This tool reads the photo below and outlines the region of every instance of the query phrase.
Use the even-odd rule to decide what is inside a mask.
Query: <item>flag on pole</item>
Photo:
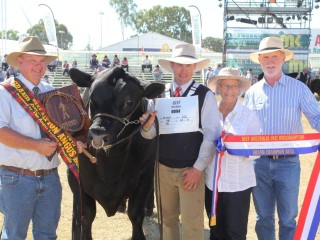
[[[42,19],[43,19],[47,36],[49,44],[59,47],[58,46],[56,33],[56,29],[54,20],[53,15],[49,9],[46,9],[49,11],[44,11],[44,15]]]
[[[192,32],[193,44],[196,48],[201,49],[202,31],[201,20],[201,16],[199,10],[194,6],[190,6],[189,8],[191,19]]]

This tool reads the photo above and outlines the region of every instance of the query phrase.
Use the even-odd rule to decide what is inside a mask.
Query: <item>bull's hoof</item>
[[[145,216],[150,217],[153,215],[153,209],[146,209],[145,212]]]

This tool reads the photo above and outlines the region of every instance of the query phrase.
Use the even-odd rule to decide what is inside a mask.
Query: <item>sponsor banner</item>
[[[201,49],[202,31],[201,20],[201,16],[199,11],[196,7],[192,6],[189,7],[192,29],[192,33],[193,43],[196,47],[197,49]]]
[[[311,34],[310,47],[309,47],[311,55],[312,54],[320,54],[320,29],[312,29],[311,32]]]
[[[228,28],[226,31],[226,60],[227,58],[226,66],[234,66],[239,69],[244,73],[248,69],[252,68],[255,75],[259,75],[262,71],[259,64],[253,63],[249,58],[250,53],[258,51],[261,39],[270,36],[276,36],[281,38],[284,42],[284,47],[293,51],[295,55],[294,59],[285,63],[283,66],[283,70],[285,73],[298,72],[302,71],[304,67],[308,67],[310,35],[310,29],[264,29],[242,28]]]
[[[51,11],[47,10],[49,11],[44,10],[44,15],[42,19],[43,19],[47,36],[49,44],[56,46],[58,46],[56,34],[56,29],[54,19],[52,14]]]

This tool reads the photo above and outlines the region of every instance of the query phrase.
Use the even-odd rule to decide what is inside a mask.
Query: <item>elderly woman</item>
[[[225,152],[221,161],[221,175],[218,184],[218,199],[216,212],[217,218],[216,226],[210,228],[210,240],[217,239],[239,240],[246,239],[248,217],[250,205],[250,196],[253,188],[256,184],[252,158],[241,156],[234,156]],[[227,134],[240,135],[256,135],[260,134],[260,126],[259,121],[255,113],[243,105],[240,97],[251,85],[251,80],[241,76],[239,71],[231,67],[226,67],[221,69],[218,75],[210,78],[208,82],[208,86],[212,91],[221,95],[221,101],[219,104],[219,108],[221,120],[221,127]],[[206,168],[206,202],[205,207],[210,220],[213,182],[213,163]]]

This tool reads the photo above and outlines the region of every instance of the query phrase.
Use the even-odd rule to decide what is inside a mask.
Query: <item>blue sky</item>
[[[35,24],[43,17],[43,12],[47,8],[37,6],[40,4],[47,4],[53,11],[55,19],[60,23],[66,25],[68,29],[74,37],[74,44],[73,49],[83,50],[88,43],[95,49],[100,48],[101,42],[103,47],[123,40],[120,25],[118,22],[118,18],[113,8],[109,7],[109,0],[90,0],[92,1],[81,0],[0,0],[0,3],[6,1],[7,9],[7,16],[6,20],[7,29],[14,29],[18,30],[20,34],[25,33],[30,26]],[[134,0],[139,9],[148,9],[155,5],[168,6],[180,6],[187,7],[191,5],[196,5],[201,12],[202,20],[202,34],[203,38],[210,36],[222,38],[223,34],[223,8],[218,7],[219,0],[159,0],[155,1],[145,0]],[[316,23],[320,23],[320,9],[317,9],[310,27],[319,28]],[[130,28],[125,29],[125,40],[134,34]],[[101,21],[102,23],[102,41],[101,40]],[[246,28],[246,24],[237,23]],[[4,26],[1,23],[0,27]]]

